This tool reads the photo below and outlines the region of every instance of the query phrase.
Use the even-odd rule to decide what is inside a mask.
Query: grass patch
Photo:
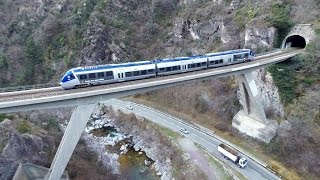
[[[17,123],[17,127],[16,127],[18,132],[20,132],[22,134],[29,133],[31,132],[31,128],[30,124],[26,121],[22,121]]]
[[[268,166],[270,169],[274,170],[277,174],[286,179],[295,180],[300,180],[303,178],[300,178],[298,174],[293,170],[289,169],[285,167],[280,163],[276,161],[271,161]]]
[[[161,126],[158,126],[159,130],[164,134],[174,139],[178,139],[182,137],[179,133],[176,132],[171,130],[171,129]]]

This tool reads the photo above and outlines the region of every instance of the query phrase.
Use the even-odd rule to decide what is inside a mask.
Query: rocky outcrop
[[[81,56],[79,64],[82,65],[88,65],[105,64],[111,61],[112,56],[112,52],[108,46],[108,41],[110,41],[110,38],[108,38],[108,32],[105,26],[100,23],[97,19],[94,19],[94,20],[90,22],[87,29],[85,33],[86,45],[82,51],[81,52]]]
[[[49,161],[52,155],[56,148],[53,137],[47,135],[42,133],[37,133],[37,135],[23,134],[16,132],[13,127],[15,122],[8,120],[4,120],[0,125],[0,129],[1,135],[0,144],[5,145],[1,153],[0,158],[0,179],[12,179],[17,167],[18,167],[19,163],[29,162],[37,164],[46,166],[51,163]],[[6,136],[8,138],[2,138]]]
[[[245,30],[244,35],[245,33],[244,40],[244,47],[245,47],[256,50],[259,49],[265,49],[265,50],[269,49],[273,47],[273,42],[275,37],[276,29],[273,27],[261,28],[263,27],[247,27]]]
[[[271,74],[265,69],[259,69],[261,70],[253,71],[252,73],[257,85],[257,87],[261,94],[263,106],[267,115],[267,116],[274,115],[281,116],[281,118],[284,114],[284,109],[280,99],[280,97],[278,92],[278,88],[274,85]],[[272,112],[274,114],[268,114]]]

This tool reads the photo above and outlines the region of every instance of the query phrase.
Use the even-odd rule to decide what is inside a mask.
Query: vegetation
[[[298,93],[296,88],[295,88],[297,85],[294,68],[295,67],[295,63],[293,61],[289,60],[268,67],[268,71],[271,73],[276,86],[278,87],[281,100],[284,104],[288,104],[298,97]]]
[[[13,116],[12,115],[4,114],[0,113],[0,122],[1,122],[5,119],[9,119],[9,120],[13,119]]]
[[[56,120],[52,118],[51,118],[47,120],[47,123],[44,128],[48,131],[54,131],[58,132],[62,131],[60,129],[59,122]]]
[[[158,127],[161,132],[167,135],[167,136],[172,138],[176,140],[176,139],[181,138],[181,135],[179,133],[172,131],[172,130],[165,127],[160,126]]]
[[[290,17],[291,5],[291,0],[278,1],[274,0],[273,1],[271,7],[271,16],[268,17],[267,20],[273,26],[278,29],[278,35],[277,39],[273,42],[275,42],[274,46],[276,47],[280,47],[282,42],[282,41],[289,32],[289,31],[293,25],[293,23]]]
[[[246,25],[247,24],[251,24],[254,19],[257,15],[260,10],[258,9],[260,8],[254,7],[253,1],[246,3],[240,8],[236,10],[235,17],[235,21],[239,28],[239,29],[244,30]]]
[[[1,122],[8,117],[7,116],[6,114],[1,114],[0,112],[0,122]]]
[[[23,120],[25,121],[21,121],[17,123],[17,128],[16,126],[17,131],[21,133],[22,134],[30,133],[31,131],[31,127],[30,125],[27,121]]]

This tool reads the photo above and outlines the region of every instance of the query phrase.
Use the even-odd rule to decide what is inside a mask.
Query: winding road
[[[112,99],[112,100],[104,102],[104,104],[113,106],[113,108],[121,110],[127,113],[131,112],[137,115],[145,118],[151,121],[168,128],[174,131],[179,132],[179,128],[186,128],[189,132],[188,134],[184,134],[186,137],[199,144],[209,153],[214,156],[218,159],[237,171],[243,175],[248,179],[261,180],[269,179],[272,180],[277,180],[281,178],[274,174],[266,168],[264,164],[260,162],[249,157],[243,153],[240,153],[242,156],[247,158],[248,162],[248,166],[244,169],[238,168],[235,164],[230,161],[223,158],[217,149],[218,145],[222,143],[222,142],[226,143],[227,142],[218,137],[213,133],[190,124],[166,114],[159,111],[146,106],[127,101],[123,101],[116,99]],[[125,105],[130,105],[134,108],[131,110],[127,109]]]

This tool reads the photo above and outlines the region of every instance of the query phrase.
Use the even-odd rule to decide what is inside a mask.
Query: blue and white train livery
[[[215,53],[211,53],[207,54],[188,57],[182,57],[162,59],[147,61],[132,62],[128,63],[102,65],[82,67],[73,68],[67,71],[60,81],[60,84],[63,89],[70,89],[79,87],[83,87],[95,85],[106,84],[117,82],[127,81],[152,77],[186,72],[234,64],[253,60],[255,54],[249,49],[239,49],[237,50],[233,50]]]

